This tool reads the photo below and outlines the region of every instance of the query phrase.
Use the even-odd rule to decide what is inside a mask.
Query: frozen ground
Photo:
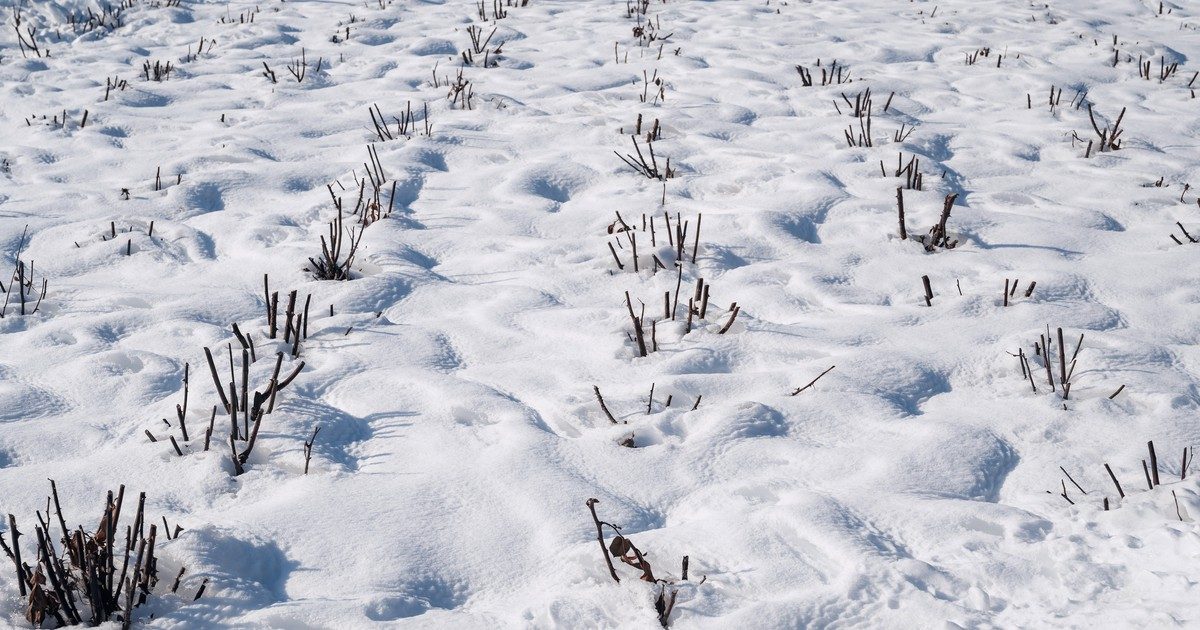
[[[682,628],[1168,627],[1200,625],[1200,486],[1181,479],[1181,453],[1199,440],[1200,370],[1196,252],[1175,223],[1200,236],[1200,142],[1200,103],[1188,88],[1200,50],[1199,19],[1188,3],[1112,0],[886,2],[882,0],[653,0],[646,15],[668,40],[640,46],[624,1],[532,0],[496,22],[488,58],[462,70],[475,92],[470,110],[445,98],[473,23],[492,31],[470,0],[321,1],[133,2],[119,28],[73,33],[66,16],[88,3],[0,1],[5,10],[18,3],[50,58],[23,57],[10,23],[0,35],[0,250],[7,271],[28,225],[22,256],[50,286],[37,314],[0,318],[0,509],[32,527],[54,477],[69,517],[93,525],[109,488],[148,493],[147,512],[186,529],[159,547],[165,577],[137,620],[153,627],[657,627],[653,587],[622,564],[620,585],[609,578],[585,501],[594,496],[601,519],[618,524],[680,594],[670,624]],[[213,348],[223,371],[235,321],[257,341],[251,382],[266,383],[281,343],[267,340],[262,274],[277,291],[314,295],[303,370],[265,421],[245,474],[236,477],[227,447],[203,452],[203,429],[217,400],[202,348]],[[372,141],[395,197],[392,216],[367,226],[351,282],[314,281],[304,269],[335,214],[327,183],[352,206]],[[689,222],[688,251],[702,212],[696,264],[685,251],[679,319],[656,325],[658,351],[639,358],[624,292],[645,303],[647,329],[678,280],[673,268],[653,274],[652,253],[672,264],[662,212]],[[934,254],[897,235],[896,153],[919,156],[924,189],[903,192],[910,235],[925,235],[949,194],[958,194],[948,227],[960,245]],[[1049,328],[1063,327],[1070,353],[1084,333],[1067,401],[1049,388],[1033,344]],[[621,163],[638,118],[662,121],[655,155],[678,172],[664,186]],[[872,89],[874,147],[848,147],[843,129],[859,125],[842,99]],[[1125,107],[1121,150],[1086,156],[1089,102],[1103,128]],[[398,117],[411,100],[418,122],[415,136],[379,143],[367,107]],[[627,238],[607,234],[618,213],[640,229],[643,214],[656,216],[658,248],[639,232],[640,273],[634,273]],[[699,277],[712,284],[708,316],[685,335],[686,302]],[[171,449],[186,362],[191,368],[189,441]],[[5,621],[26,626],[11,568],[0,581]],[[1163,484],[1148,492],[1141,465],[1154,440]],[[854,81],[822,87],[819,73],[836,58]],[[144,61],[173,62],[169,80],[146,81]],[[311,72],[298,84],[285,68],[304,48]],[[1018,365],[1018,348],[1031,357],[1036,395]],[[304,442],[319,424],[309,475],[304,475]],[[188,567],[178,597],[165,592],[179,565]],[[1001,304],[1005,278],[1021,281],[1010,306]],[[611,425],[594,397],[596,385],[621,425]],[[1103,464],[1110,463],[1128,496],[1120,500]],[[788,395],[834,364],[836,368],[799,396]],[[212,443],[228,445],[223,409]],[[106,78],[129,81],[104,101]],[[921,276],[930,276],[934,305],[925,306]],[[803,87],[797,64],[814,73],[816,86]],[[1151,60],[1150,79],[1139,77],[1138,57]],[[1160,57],[1179,71],[1160,81]],[[732,301],[741,309],[725,335]],[[1052,110],[1051,85],[1065,92]]]

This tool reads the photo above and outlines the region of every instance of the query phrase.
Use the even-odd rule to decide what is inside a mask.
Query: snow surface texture
[[[446,100],[473,23],[492,31],[470,0],[184,2],[167,8],[142,0],[123,13],[123,27],[73,34],[65,16],[88,3],[22,3],[50,58],[23,58],[10,24],[0,36],[0,246],[7,270],[27,224],[23,257],[50,286],[37,314],[0,319],[0,511],[32,526],[54,477],[69,517],[90,527],[111,488],[148,493],[148,514],[186,529],[160,546],[163,581],[137,621],[155,627],[657,627],[654,587],[620,564],[621,584],[608,577],[585,500],[646,552],[657,576],[678,583],[673,627],[1101,627],[1197,625],[1200,486],[1181,477],[1181,451],[1200,440],[1196,252],[1174,222],[1197,235],[1200,107],[1188,87],[1200,49],[1195,6],[1146,0],[944,1],[654,0],[646,16],[670,39],[640,47],[623,0],[534,0],[497,21],[489,58],[462,69],[475,90],[472,110]],[[227,448],[203,452],[202,434],[217,398],[202,353],[212,347],[222,370],[235,321],[257,341],[252,383],[265,383],[283,343],[266,339],[262,274],[277,291],[314,295],[304,369],[266,420],[246,473],[236,478]],[[314,281],[304,269],[335,214],[327,183],[352,206],[372,141],[395,196],[393,215],[367,227],[352,282]],[[681,314],[699,277],[712,284],[707,320],[656,324],[657,351],[639,358],[623,292],[645,303],[647,329],[678,282],[673,268],[653,274],[652,253],[673,265],[662,212],[689,222],[689,247],[702,212],[697,263],[684,253]],[[958,194],[948,227],[958,247],[933,253],[897,234],[896,152],[919,157],[924,189],[903,192],[910,235],[925,235],[949,194]],[[1033,345],[1049,326],[1082,343],[1068,400],[1048,386]],[[664,186],[622,164],[638,116],[662,122],[655,155],[678,172]],[[843,130],[858,123],[843,99],[872,89],[874,147],[849,147]],[[398,117],[411,100],[417,120],[414,137],[378,143],[367,106]],[[656,216],[657,248],[639,231],[640,273],[633,273],[630,242],[606,232],[617,212],[640,229],[643,214]],[[1086,153],[1089,103],[1102,129],[1126,107],[1120,151]],[[191,367],[190,441],[171,449],[185,363]],[[10,568],[1,569],[4,617],[26,625]],[[1157,445],[1163,486],[1147,491],[1142,469],[1148,439]],[[299,84],[285,70],[301,51],[324,65]],[[836,59],[854,81],[822,87],[819,73]],[[167,81],[146,81],[144,61],[173,62]],[[163,591],[180,565],[189,569],[177,597]],[[1037,394],[1018,366],[1018,348],[1031,358]],[[303,475],[305,441],[319,424],[309,475]],[[1001,303],[1005,278],[1021,281],[1009,307]],[[611,425],[594,397],[596,385],[621,425]],[[797,397],[788,395],[833,364],[835,369]],[[1103,466],[1108,462],[1128,494],[1120,500]],[[106,77],[129,81],[103,101]],[[682,556],[691,556],[690,581],[679,581]],[[816,86],[804,87],[796,64],[813,72]],[[1159,57],[1180,69],[1161,81]],[[229,439],[220,410],[214,444]],[[1150,79],[1139,77],[1138,59],[1152,60]],[[216,44],[189,59],[202,37]],[[732,301],[742,309],[725,335]],[[921,275],[935,292],[926,307]]]

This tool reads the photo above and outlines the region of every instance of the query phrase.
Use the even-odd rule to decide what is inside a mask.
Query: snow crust
[[[605,567],[585,500],[644,550],[657,576],[677,582],[673,628],[1178,627],[1199,624],[1200,490],[1180,454],[1200,439],[1196,246],[1174,224],[1200,236],[1200,100],[1188,88],[1200,52],[1195,6],[1149,0],[669,0],[647,10],[667,41],[640,46],[625,3],[610,0],[533,0],[496,21],[497,66],[463,69],[474,87],[474,109],[458,109],[432,79],[454,77],[476,23],[490,32],[469,0],[183,2],[177,8],[138,2],[123,14],[123,27],[76,34],[66,16],[97,4],[0,0],[39,26],[50,58],[22,58],[11,24],[0,31],[0,275],[5,285],[25,225],[24,259],[50,281],[37,314],[0,318],[0,511],[31,524],[44,507],[48,477],[63,493],[64,511],[86,527],[99,518],[105,490],[147,492],[149,513],[186,531],[161,546],[165,575],[188,569],[179,594],[157,593],[137,622],[156,627],[656,628],[655,587],[620,565],[617,585]],[[234,477],[228,448],[203,452],[201,437],[215,399],[202,348],[217,350],[219,368],[235,322],[259,344],[251,382],[264,383],[283,344],[266,340],[262,274],[276,291],[314,295],[304,369],[267,418],[245,475]],[[397,182],[394,214],[367,227],[351,282],[319,282],[304,270],[334,215],[328,183],[351,204],[372,142],[389,179]],[[686,332],[683,317],[655,325],[658,351],[639,358],[624,294],[663,320],[662,296],[677,287],[674,268],[652,273],[654,255],[673,261],[663,211],[695,228],[703,214],[696,264],[685,256],[683,301],[701,277],[712,286],[708,317]],[[904,190],[911,237],[934,226],[947,194],[958,194],[948,225],[958,246],[932,253],[897,233],[895,161],[918,157],[924,190]],[[1043,371],[1033,343],[1062,327],[1070,349],[1084,335],[1067,401],[1037,371],[1035,395],[1017,362],[1019,348]],[[678,175],[664,183],[637,175],[612,153],[628,153],[639,113]],[[427,103],[433,133],[378,143],[367,108],[375,103],[388,118]],[[847,147],[844,129],[858,124],[843,98],[871,88],[874,147]],[[658,246],[639,235],[640,273],[607,228],[620,216],[635,225],[656,216]],[[1085,156],[1091,105],[1101,128],[1125,109],[1121,150]],[[190,440],[180,458],[166,441],[190,366]],[[11,569],[0,569],[0,615],[26,626]],[[1158,451],[1162,485],[1148,491],[1140,464],[1152,439]],[[325,66],[297,84],[284,67],[304,51]],[[176,68],[166,82],[145,81],[142,63],[170,60]],[[851,82],[820,86],[819,72],[836,60]],[[310,472],[304,476],[304,442],[319,425]],[[620,425],[613,425],[594,397],[597,385]],[[1003,306],[1005,279],[1020,280],[1010,306]],[[201,38],[217,40],[195,60],[186,59]],[[104,102],[105,78],[128,80]],[[803,87],[797,64],[817,75],[817,86]],[[1103,466],[1109,463],[1125,489],[1121,500]],[[788,395],[831,366],[837,367],[797,396]],[[644,103],[643,74],[661,79]],[[1152,61],[1151,79],[1139,78],[1138,58]],[[680,581],[680,559],[690,556],[690,581]],[[921,277],[927,275],[935,295],[926,307]]]

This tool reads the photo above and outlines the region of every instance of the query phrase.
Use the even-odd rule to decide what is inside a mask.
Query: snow
[[[147,493],[147,514],[185,529],[160,545],[160,586],[135,620],[150,627],[657,627],[656,587],[622,564],[610,579],[585,501],[635,543],[678,598],[672,628],[1157,627],[1200,624],[1194,566],[1200,494],[1194,471],[1181,481],[1181,454],[1199,440],[1200,360],[1193,248],[1175,222],[1200,235],[1200,106],[1188,86],[1200,48],[1194,6],[1145,0],[1056,0],[1052,3],[685,0],[651,1],[646,16],[668,40],[640,47],[625,1],[536,0],[485,23],[470,0],[416,0],[134,3],[118,28],[73,33],[66,16],[92,2],[0,0],[6,17],[16,5],[52,56],[23,58],[10,23],[0,35],[0,251],[6,270],[19,250],[50,287],[36,314],[0,318],[0,509],[31,529],[55,478],[68,518],[91,528],[110,489]],[[283,369],[305,366],[267,417],[244,475],[234,476],[223,409],[208,453],[202,436],[217,397],[203,355],[208,346],[224,371],[234,322],[257,343],[250,384],[264,388],[284,342],[267,338],[262,275],[275,291],[313,295],[309,338]],[[316,281],[305,269],[336,214],[327,184],[352,208],[371,143],[395,194],[393,214],[366,227],[351,281]],[[624,292],[645,304],[647,329],[681,281],[681,315],[700,277],[712,287],[706,320],[659,322],[656,351],[639,358]],[[1068,400],[1049,388],[1033,343],[1062,327],[1069,355],[1084,334]],[[664,186],[621,163],[638,118],[663,126],[654,153],[678,172]],[[474,91],[472,110],[446,99],[473,24],[495,32],[488,61],[461,69]],[[872,89],[874,147],[847,147],[844,129],[859,126],[842,99]],[[919,157],[925,190],[904,190],[909,240],[898,238],[896,154]],[[928,253],[915,239],[937,222],[945,195],[958,194],[948,225],[958,247]],[[398,118],[411,101],[417,134],[379,143],[367,107]],[[8,624],[28,627],[11,568],[0,570],[0,614]],[[1121,150],[1084,155],[1095,135],[1085,102],[1103,129],[1125,111]],[[637,274],[626,235],[608,233],[618,213],[633,227],[654,215],[657,245],[639,230]],[[172,450],[185,363],[190,369],[189,441]],[[662,213],[690,225],[680,282]],[[1140,467],[1154,440],[1162,484],[1149,491]],[[854,81],[822,87],[819,72],[836,59]],[[144,61],[174,64],[167,81],[145,80]],[[298,84],[285,69],[304,49],[310,74]],[[1036,394],[1021,373],[1018,348],[1031,358]],[[1009,307],[1001,302],[1005,279],[1020,280]],[[188,568],[178,595],[167,588],[179,566]],[[1120,499],[1103,465],[1110,463],[1127,496]],[[306,476],[304,444],[320,426]],[[595,397],[594,385],[620,424],[610,424]],[[103,101],[107,78],[129,81]],[[803,87],[797,64],[815,74],[816,86]],[[1150,79],[1139,78],[1137,58],[1152,60]],[[1053,111],[1047,103],[1051,85],[1065,91]],[[921,276],[928,275],[935,295],[926,307]],[[1179,70],[1162,82],[1158,58]],[[696,264],[689,253],[702,214]],[[788,395],[833,365],[809,390]]]

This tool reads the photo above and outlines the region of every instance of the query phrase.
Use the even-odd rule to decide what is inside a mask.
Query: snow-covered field
[[[1185,454],[1200,438],[1200,329],[1194,236],[1200,237],[1200,79],[1200,17],[1189,3],[1115,0],[889,2],[884,0],[538,0],[500,10],[468,0],[132,0],[97,28],[76,24],[104,5],[87,0],[0,0],[0,281],[9,296],[0,325],[0,514],[14,514],[26,563],[34,564],[39,511],[59,547],[58,513],[45,502],[54,478],[68,525],[95,532],[109,491],[125,486],[119,545],[142,491],[147,522],[183,531],[157,543],[158,584],[132,621],[154,627],[658,628],[655,597],[678,595],[667,621],[674,628],[1168,627],[1200,625],[1200,486]],[[281,352],[280,379],[304,365],[267,413],[240,476],[230,449],[231,423],[204,355],[210,348],[222,387],[243,382],[242,347],[231,325],[253,341],[249,394],[267,391]],[[348,281],[316,280],[311,271],[341,200],[350,233],[361,181],[383,217],[364,228]],[[611,579],[587,500],[644,553],[658,584],[620,561]],[[0,614],[6,624],[28,627],[12,561],[0,556]],[[312,298],[297,357],[283,340],[288,292]],[[953,194],[947,232],[954,249],[921,245]],[[270,339],[263,274],[279,297],[277,339]],[[919,173],[921,188],[902,191],[909,239],[900,238],[895,191]],[[18,256],[26,264],[26,315],[10,273]],[[635,145],[663,178],[641,175],[613,152],[636,161]],[[1161,484],[1149,490],[1143,463],[1153,440]],[[185,364],[189,375],[185,442],[175,406],[184,403]],[[870,132],[853,105],[870,89]],[[1100,151],[1101,135],[1118,127],[1119,150]],[[642,317],[647,356],[642,357],[630,312]],[[368,109],[377,107],[390,129],[378,132]],[[1034,349],[1050,334],[1050,365]],[[235,448],[246,451],[244,407]],[[396,129],[411,104],[412,129]]]

